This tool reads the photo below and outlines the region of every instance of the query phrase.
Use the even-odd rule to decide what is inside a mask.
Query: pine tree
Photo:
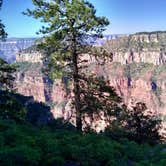
[[[151,144],[159,143],[160,142],[162,138],[160,134],[159,135],[159,131],[161,128],[161,119],[156,115],[155,115],[151,112],[147,111],[147,107],[145,104],[145,103],[138,102],[133,108],[133,109],[128,111],[127,113],[126,122],[127,122],[125,128],[129,131],[128,136],[129,140],[133,140],[139,143],[143,143],[147,142]]]
[[[162,126],[161,122],[161,118],[153,113],[148,111],[146,106],[145,103],[144,103],[139,102],[135,104],[132,109],[128,109],[125,105],[125,107],[123,107],[123,111],[121,110],[119,115],[117,114],[114,119],[110,125],[106,130],[106,134],[112,138],[113,139],[117,140],[121,139],[126,138],[132,141],[134,141],[140,144],[144,143],[155,144],[161,142],[163,138],[160,134],[160,132],[159,132]]]
[[[43,45],[48,55],[47,59],[49,66],[49,70],[52,76],[57,75],[61,76],[67,73],[73,81],[74,103],[75,108],[76,112],[76,125],[78,130],[82,130],[82,122],[81,101],[80,82],[81,78],[79,68],[80,58],[81,54],[89,52],[89,47],[86,41],[90,37],[97,37],[102,36],[102,32],[106,29],[105,28],[110,22],[104,17],[96,17],[96,11],[94,7],[90,2],[83,0],[52,0],[48,1],[44,0],[33,0],[33,4],[37,7],[33,10],[28,9],[24,14],[29,16],[33,16],[35,19],[39,19],[43,22],[47,24],[38,32],[45,35]]]
[[[13,82],[15,78],[14,75],[15,70],[16,72],[16,67],[15,65],[9,64],[7,62],[0,58],[0,89],[3,90],[13,90]]]
[[[0,59],[0,89],[7,90],[8,90],[12,89],[13,85],[13,82],[14,78],[13,74],[15,71],[16,70],[14,65],[11,65],[6,62],[1,58]],[[0,41],[2,41],[6,39],[7,35],[7,33],[6,33],[4,28],[6,27],[2,24],[1,19],[0,21]],[[1,10],[2,2],[4,1],[0,0],[0,8]]]
[[[6,34],[4,27],[5,29],[5,27],[1,20],[0,21],[0,40],[2,40],[6,38],[7,36],[7,32]],[[4,0],[0,0],[0,10],[3,2],[3,1]]]

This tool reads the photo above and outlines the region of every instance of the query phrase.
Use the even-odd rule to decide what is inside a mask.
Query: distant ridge
[[[40,38],[30,37],[21,38],[17,37],[9,37],[11,38],[7,38],[6,41],[0,42],[0,57],[7,61],[7,62],[12,63],[15,61],[17,51],[18,52],[27,49],[33,45],[34,45],[36,40]],[[124,35],[122,34],[113,34],[109,35],[104,35],[103,38],[99,38],[89,37],[87,40],[88,43],[92,45],[103,45],[106,41],[118,38],[119,37]]]
[[[7,62],[11,63],[15,61],[16,53],[25,49],[33,45],[35,42],[37,38],[24,38],[10,37],[12,38],[8,38],[4,41],[0,42],[0,57],[7,61]]]
[[[159,34],[163,33],[166,33],[166,31],[155,31],[147,32],[149,31],[146,31],[142,32],[138,32],[134,33],[137,35],[146,34],[152,35],[150,34],[154,34],[161,33]]]
[[[30,50],[28,48],[34,45],[36,40],[40,38],[34,37],[22,37],[24,38],[18,37],[9,37],[11,38],[7,38],[5,42],[0,42],[0,57],[7,61],[7,62],[11,63],[15,61],[17,51],[18,52],[26,49]],[[107,41],[111,41],[109,40],[120,38],[125,36],[136,35],[140,35],[149,34],[147,35],[155,34],[159,34],[166,33],[166,31],[155,31],[151,32],[139,32],[132,34],[106,34],[102,37],[104,38],[90,37],[87,40],[86,38],[88,44],[93,45],[101,46]]]
[[[39,39],[40,38],[34,37],[9,37],[11,38],[7,38],[6,41],[0,42],[0,57],[7,61],[7,62],[11,63],[15,61],[17,51],[18,52],[27,49],[35,44],[35,41]],[[136,35],[146,35],[161,34],[166,33],[166,31],[158,31],[148,32],[144,31],[146,32],[139,32],[132,34],[106,34],[102,37],[104,38],[90,37],[87,40],[86,38],[88,44],[93,45],[101,46],[107,41],[111,41],[109,40],[120,38],[125,36]]]

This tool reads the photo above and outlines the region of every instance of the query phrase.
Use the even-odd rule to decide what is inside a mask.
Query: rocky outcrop
[[[126,64],[135,62],[136,63],[151,63],[155,65],[161,65],[166,63],[166,32],[155,32],[151,33],[138,33],[138,34],[121,37],[120,38],[108,41],[104,46],[109,52],[112,52],[113,56],[113,61],[115,62],[119,62],[122,64]]]
[[[6,41],[0,41],[0,57],[6,61],[10,63],[13,63],[16,59],[18,62],[18,58],[16,57],[23,54],[24,51],[24,56],[28,58],[27,59],[31,56],[35,59],[32,60],[30,61],[36,62],[36,60],[33,56],[33,55],[30,55],[30,51],[31,53],[31,54],[35,53],[39,54],[35,51],[37,49],[33,48],[31,47],[33,47],[35,43],[40,42],[41,39],[39,38],[7,38]],[[88,37],[90,38],[86,39],[86,42],[92,45],[100,45],[100,46],[104,44],[105,42],[113,39],[117,39],[119,37],[124,35],[115,34],[111,34],[113,35],[104,35],[103,39],[95,37]],[[21,61],[24,59],[20,57],[19,61],[20,60]],[[19,53],[20,51],[21,53],[21,54]],[[38,58],[37,62],[39,60]],[[17,56],[16,55],[17,53]],[[40,57],[40,54],[39,55]],[[37,59],[37,56],[36,57]]]
[[[135,41],[139,41],[143,43],[143,42],[150,43],[154,42],[155,43],[159,43],[163,42],[163,44],[166,40],[166,31],[158,31],[154,32],[141,32],[134,34],[136,35],[131,35],[131,39]]]
[[[113,60],[114,62],[118,62],[122,64],[136,63],[150,63],[156,65],[161,65],[166,63],[166,53],[164,53],[159,50],[150,51],[146,50],[143,50],[139,52],[130,51],[128,52],[123,53],[125,52],[117,52],[113,53]]]
[[[16,54],[16,62],[23,62],[38,63],[43,63],[43,59],[42,61],[43,56],[41,52],[35,51],[28,52],[22,51],[17,53]]]

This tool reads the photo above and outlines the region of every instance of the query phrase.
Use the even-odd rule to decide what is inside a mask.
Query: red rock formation
[[[137,48],[135,48],[131,51],[123,52],[121,51],[113,52],[113,62],[108,62],[104,65],[98,65],[94,58],[92,58],[88,55],[83,55],[82,59],[88,59],[89,70],[87,71],[98,74],[103,76],[110,81],[110,85],[116,88],[118,94],[123,98],[125,103],[131,108],[136,102],[145,102],[149,110],[157,114],[166,115],[166,68],[165,59],[166,61],[165,53],[158,49],[144,49],[140,52],[133,50]],[[42,64],[40,62],[40,58],[35,59],[41,64],[39,66],[37,62],[27,68],[23,70],[21,70],[17,73],[16,86],[19,93],[29,96],[34,96],[34,100],[45,102],[52,102],[52,111],[55,117],[59,117],[63,116],[67,119],[74,116],[71,107],[71,102],[70,97],[67,97],[61,80],[55,80],[54,84],[52,85],[45,81],[41,72]],[[152,41],[157,43],[160,39],[155,35],[150,36],[152,37],[135,35],[133,38],[134,42],[136,40],[146,41],[148,43]],[[20,56],[22,62],[23,60],[23,56]],[[73,122],[74,124],[74,118],[72,118]],[[39,67],[35,67],[36,64]],[[28,59],[26,56],[26,61]],[[126,40],[126,36],[124,40]]]

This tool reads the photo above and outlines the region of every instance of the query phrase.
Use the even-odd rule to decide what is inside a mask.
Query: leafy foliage
[[[111,138],[116,139],[118,140],[123,138],[127,138],[130,140],[135,141],[139,143],[146,143],[155,144],[161,141],[161,135],[159,134],[159,130],[161,127],[161,120],[158,116],[148,112],[144,112],[148,109],[144,103],[137,103],[136,106],[134,106],[132,110],[124,109],[124,111],[119,112],[119,115],[115,118],[106,131],[106,135],[107,133]]]
[[[16,67],[15,65],[11,65],[6,62],[0,58],[0,89],[7,90],[12,90],[13,88],[13,82],[15,78],[14,75],[15,70],[16,72]]]
[[[12,82],[14,78],[13,75],[14,70],[15,72],[15,67],[12,65],[10,65],[6,62],[0,58],[0,89],[4,89],[8,90],[11,89],[12,85]],[[7,34],[4,29],[5,27],[2,23],[0,19],[0,40],[4,40],[7,36]],[[0,0],[0,10],[1,8],[3,2],[4,1]]]
[[[104,77],[97,77],[93,75],[87,76],[86,75],[81,79],[84,80],[80,82],[81,88],[80,95],[81,93],[81,111],[84,115],[88,115],[88,117],[90,117],[92,123],[95,118],[94,117],[99,118],[97,119],[102,119],[102,115],[104,115],[105,118],[110,118],[115,117],[115,113],[117,109],[121,109],[120,103],[122,102],[121,98],[117,95],[115,89],[109,85],[109,81],[105,81]],[[89,129],[91,126],[91,124],[89,124]]]
[[[3,25],[2,20],[0,20],[0,40],[4,40],[7,36],[7,32],[6,34],[4,27],[5,29],[4,23]],[[4,0],[0,0],[0,10],[1,8],[3,1]]]
[[[139,143],[148,142],[154,144],[152,143],[156,143],[161,140],[161,136],[159,134],[159,130],[161,126],[161,122],[160,118],[153,114],[148,112],[147,113],[145,112],[147,109],[146,105],[143,103],[137,103],[135,107],[134,106],[132,111],[129,110],[127,113],[127,126],[125,126],[129,129],[130,133],[130,136],[128,137]]]
[[[0,119],[10,119],[20,122],[20,121],[24,121],[25,119],[26,114],[26,110],[23,104],[13,96],[12,95],[11,93],[7,93],[7,92],[0,91]]]
[[[73,49],[75,49],[75,53],[79,56],[78,54],[82,54],[89,51],[87,44],[85,39],[90,35],[95,36],[101,36],[102,32],[108,24],[108,20],[104,17],[97,17],[95,8],[92,4],[86,1],[82,0],[76,0],[68,1],[70,0],[58,1],[52,1],[48,2],[44,0],[33,0],[34,5],[36,6],[36,10],[31,10],[27,9],[27,12],[24,12],[24,14],[28,15],[40,20],[45,23],[48,23],[47,26],[43,26],[39,32],[45,35],[48,34],[50,35],[45,36],[43,40],[44,41],[40,46],[45,49],[47,55],[47,59],[49,62],[49,73],[64,72],[63,68],[69,67],[70,69],[69,71],[73,70]]]
[[[3,91],[0,90],[0,119],[8,120],[12,120],[18,123],[21,122],[27,122],[37,126],[45,125],[53,121],[53,116],[50,110],[50,107],[47,106],[43,103],[34,101],[33,97],[29,97],[14,93],[13,92]]]
[[[137,166],[153,165],[156,166],[165,166],[166,162],[165,157],[166,154],[164,149],[166,148],[165,144],[161,145],[157,145],[152,147],[147,144],[138,145],[137,143],[127,140],[123,140],[119,142],[112,140],[107,137],[95,134],[91,134],[83,135],[79,132],[63,130],[55,130],[44,127],[45,128],[37,128],[27,124],[25,125],[21,125],[17,124],[12,121],[5,121],[0,120],[0,162],[2,166],[12,166],[10,165],[21,166],[23,165],[28,166],[30,165],[35,166],[43,166],[54,165],[61,166],[70,165],[75,166],[79,165],[88,166],[101,166],[106,165],[110,166],[114,165],[116,166],[121,165],[126,166],[130,165]]]

